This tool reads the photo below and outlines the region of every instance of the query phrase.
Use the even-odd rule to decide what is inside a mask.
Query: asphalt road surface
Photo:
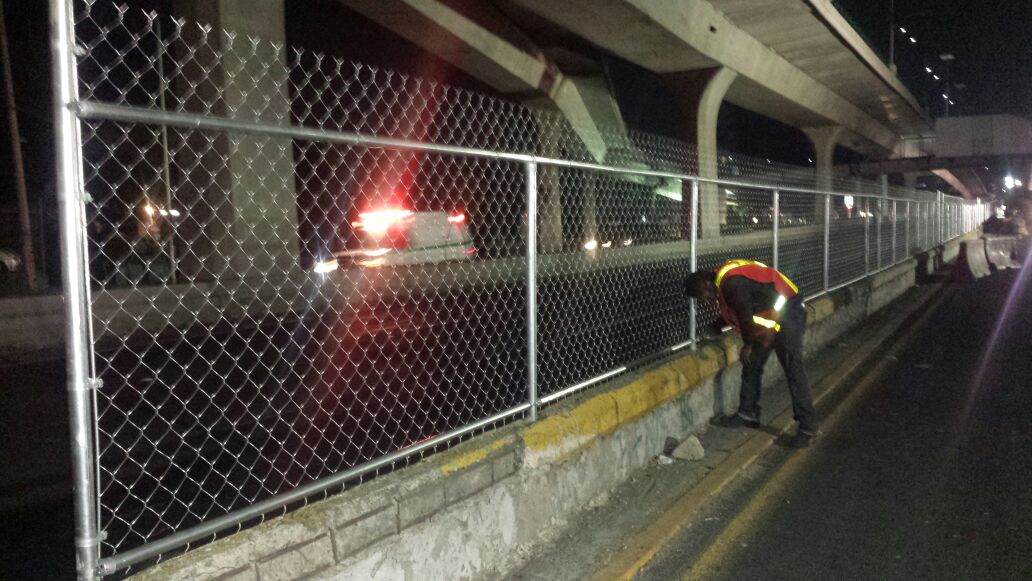
[[[915,329],[909,340],[888,355],[885,367],[861,393],[844,401],[837,420],[811,449],[799,452],[776,447],[748,474],[743,485],[732,489],[638,576],[642,579],[918,579],[941,580],[1032,579],[1032,331],[1032,268],[1022,278],[1017,271],[997,273],[976,283],[948,286],[943,299]]]

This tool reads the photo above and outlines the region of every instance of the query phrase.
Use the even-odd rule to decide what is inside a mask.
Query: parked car
[[[314,268],[316,272],[329,272],[337,268],[355,266],[364,268],[424,264],[468,260],[477,252],[469,235],[466,215],[462,212],[427,211],[417,212],[401,208],[388,208],[362,212],[351,225],[354,234],[348,248],[332,252],[330,258],[316,264]]]

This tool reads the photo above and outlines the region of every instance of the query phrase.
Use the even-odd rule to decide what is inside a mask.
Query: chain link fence
[[[128,572],[398,466],[501,422],[535,417],[540,407],[682,348],[719,329],[717,312],[696,308],[683,294],[685,276],[733,258],[751,258],[779,267],[811,297],[869,275],[970,230],[985,217],[986,207],[910,192],[898,200],[874,183],[817,177],[810,171],[726,155],[711,161],[718,175],[701,179],[699,157],[684,143],[618,129],[573,127],[561,115],[183,20],[91,1],[73,15],[64,1],[56,1],[56,70],[60,91],[62,220],[69,328],[81,577]]]

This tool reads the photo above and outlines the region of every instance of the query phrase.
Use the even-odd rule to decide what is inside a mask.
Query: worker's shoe
[[[731,428],[745,427],[748,428],[759,428],[761,424],[758,419],[753,418],[737,413],[737,414],[720,418],[718,425],[722,427]]]
[[[817,436],[817,432],[812,432],[800,430],[790,439],[789,445],[794,448],[808,448]]]

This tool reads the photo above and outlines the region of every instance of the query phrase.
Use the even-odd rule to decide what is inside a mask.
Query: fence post
[[[76,555],[77,577],[83,581],[97,579],[100,539],[96,495],[94,408],[94,388],[99,386],[90,376],[90,360],[88,285],[84,238],[86,194],[83,190],[79,121],[69,107],[78,100],[78,85],[74,47],[72,2],[68,0],[51,0],[51,45],[57,160],[56,172],[60,217],[62,274],[66,324],[66,345],[68,380]]]
[[[943,212],[943,196],[942,192],[937,192],[937,201],[936,205],[937,223],[938,245],[942,245],[944,243],[943,232],[943,222],[942,218]]]
[[[904,258],[910,257],[911,253],[910,228],[910,219],[911,205],[908,199],[905,203],[904,241]]]
[[[537,358],[537,257],[538,246],[537,238],[538,192],[537,181],[537,162],[530,161],[525,164],[526,193],[527,203],[527,314],[528,402],[530,406],[530,418],[532,422],[537,421],[538,409]]]
[[[870,199],[866,197],[864,199],[864,226],[865,244],[864,248],[865,252],[864,256],[865,262],[865,275],[870,274],[870,219],[871,215],[870,208]]]
[[[824,216],[824,242],[823,265],[823,288],[826,292],[830,287],[829,265],[830,253],[830,219],[831,197],[831,193],[825,193]]]
[[[877,204],[879,212],[876,218],[875,226],[876,232],[876,262],[875,262],[877,270],[881,270],[882,242],[882,221],[885,207],[884,198],[878,198]]]
[[[780,192],[776,188],[773,192],[773,206],[772,229],[773,242],[772,245],[772,266],[776,271],[779,266],[779,238],[780,204]]]
[[[897,224],[898,220],[897,209],[897,201],[893,199],[891,204],[892,214],[892,236],[891,240],[892,254],[892,265],[896,264],[897,260]]]
[[[690,218],[691,222],[690,227],[690,269],[693,274],[697,269],[697,248],[699,217],[699,183],[697,179],[692,179],[691,182]],[[693,297],[690,301],[690,333],[689,338],[692,350],[697,349],[697,301]]]

